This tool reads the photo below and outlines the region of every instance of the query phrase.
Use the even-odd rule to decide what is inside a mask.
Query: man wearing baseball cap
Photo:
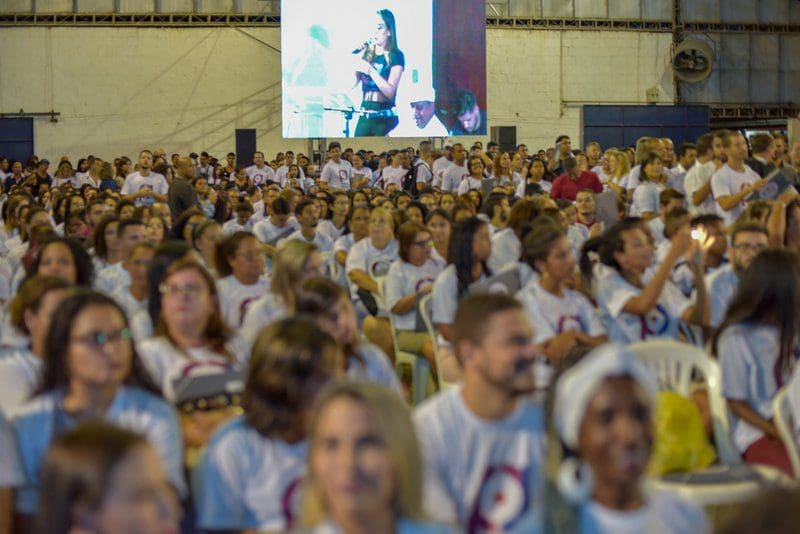
[[[448,133],[446,128],[436,115],[436,107],[435,102],[436,98],[435,91],[432,87],[424,87],[420,85],[415,85],[410,88],[410,94],[409,99],[411,108],[413,111],[413,125],[408,121],[404,121],[388,135],[391,137],[447,137]]]

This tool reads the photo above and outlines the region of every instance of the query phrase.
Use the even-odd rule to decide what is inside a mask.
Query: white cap
[[[424,101],[435,102],[436,98],[435,90],[430,86],[424,86],[419,84],[409,86],[409,102],[413,104],[414,103]]]
[[[565,444],[573,450],[577,449],[580,428],[587,406],[595,392],[607,377],[630,376],[643,387],[652,402],[657,390],[657,384],[652,372],[628,350],[621,345],[608,343],[594,349],[574,366],[562,374],[556,384],[553,418],[556,431]]]

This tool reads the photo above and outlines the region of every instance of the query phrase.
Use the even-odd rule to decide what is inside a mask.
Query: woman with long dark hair
[[[357,80],[362,83],[363,100],[361,106],[362,113],[356,127],[355,136],[385,136],[396,127],[399,121],[394,107],[396,94],[405,65],[404,53],[398,48],[396,26],[394,14],[388,8],[377,11],[375,32],[370,42],[364,49],[361,61],[357,69]]]
[[[62,302],[52,320],[45,346],[45,360],[43,376],[37,395],[15,411],[13,422],[28,483],[17,491],[16,511],[23,516],[35,514],[38,507],[37,497],[41,462],[50,441],[86,420],[102,420],[141,434],[155,447],[169,471],[171,481],[183,495],[186,488],[183,476],[183,451],[178,422],[174,410],[159,397],[156,389],[140,361],[133,345],[127,319],[121,307],[110,297],[88,290],[78,290]]]
[[[797,252],[785,249],[768,249],[759,253],[741,276],[738,287],[713,342],[714,351],[719,359],[722,371],[723,393],[734,416],[732,428],[734,443],[747,462],[764,463],[780,468],[790,476],[794,475],[788,456],[782,444],[773,419],[772,400],[778,389],[788,384],[796,365],[800,324],[800,256]]]

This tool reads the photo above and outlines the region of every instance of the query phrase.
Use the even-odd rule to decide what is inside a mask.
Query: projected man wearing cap
[[[414,125],[409,122],[404,122],[396,128],[390,133],[390,137],[447,137],[448,133],[446,128],[436,115],[435,96],[435,92],[433,88],[414,88],[411,96],[410,105],[413,112],[413,117]]]

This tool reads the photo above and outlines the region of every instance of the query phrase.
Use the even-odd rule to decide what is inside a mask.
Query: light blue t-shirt
[[[302,481],[306,473],[307,441],[289,444],[277,438],[264,437],[246,423],[243,417],[237,417],[226,423],[215,432],[200,463],[196,467],[193,476],[193,486],[199,526],[203,529],[214,530],[235,530],[252,529],[274,532],[288,531],[297,517],[302,490]]]
[[[691,303],[672,282],[667,281],[655,306],[644,316],[631,314],[623,311],[625,305],[630,299],[639,295],[642,290],[629,283],[614,269],[609,269],[606,275],[599,278],[597,282],[597,299],[604,325],[612,342],[627,344],[651,338],[664,337],[677,339],[682,315]]]
[[[159,454],[171,481],[182,496],[186,496],[186,486],[183,474],[183,445],[178,418],[173,408],[160,398],[148,392],[132,387],[120,386],[104,418],[105,422],[144,436]],[[18,490],[16,497],[16,508],[19,513],[34,514],[38,506],[38,477],[42,460],[53,440],[64,433],[75,428],[79,423],[63,409],[63,391],[57,390],[39,395],[13,411],[12,422],[19,446],[22,465],[28,482]]]

